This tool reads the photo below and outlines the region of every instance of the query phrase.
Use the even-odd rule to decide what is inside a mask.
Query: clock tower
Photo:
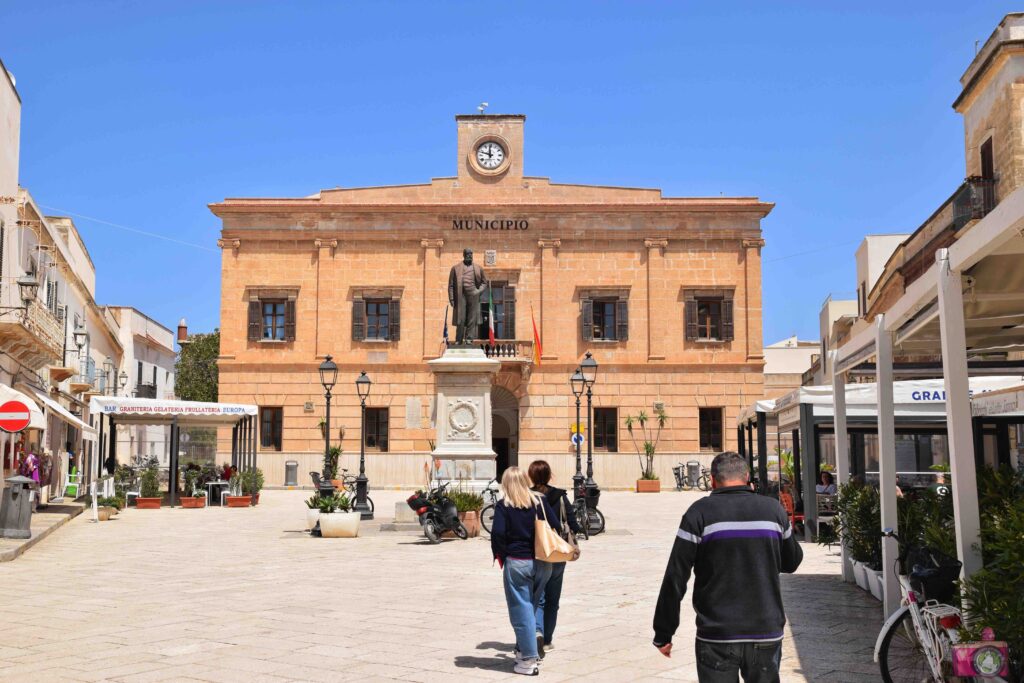
[[[456,115],[457,131],[457,177],[460,184],[480,183],[485,184],[520,184],[523,177],[523,136],[525,115],[478,114],[476,115]]]

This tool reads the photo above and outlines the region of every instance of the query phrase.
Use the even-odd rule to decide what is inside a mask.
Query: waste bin
[[[286,469],[285,474],[285,486],[293,487],[298,485],[297,482],[297,478],[298,462],[293,460],[288,460],[285,464]]]
[[[692,460],[686,463],[688,478],[692,486],[696,486],[699,480],[701,472],[700,471],[700,462]]]
[[[33,479],[19,475],[6,479],[7,485],[3,491],[0,503],[0,537],[26,539],[31,537],[30,525],[31,517],[31,490],[37,486]]]

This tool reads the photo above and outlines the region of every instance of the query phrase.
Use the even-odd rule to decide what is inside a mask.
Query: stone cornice
[[[222,238],[217,240],[217,245],[220,249],[230,248],[236,251],[240,248],[240,239],[228,239]]]
[[[656,248],[660,250],[663,256],[664,252],[668,245],[668,239],[656,239],[646,238],[644,242],[645,247],[649,249]]]

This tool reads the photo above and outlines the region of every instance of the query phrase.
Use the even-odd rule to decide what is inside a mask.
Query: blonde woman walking
[[[516,651],[515,674],[538,675],[538,659],[543,656],[543,636],[538,636],[536,613],[547,582],[551,574],[551,564],[534,560],[535,528],[538,506],[543,506],[545,516],[559,531],[558,518],[551,506],[539,495],[530,490],[532,483],[526,473],[516,467],[509,467],[502,476],[501,487],[504,498],[496,504],[491,537],[492,554],[502,568],[504,590],[510,621],[516,636]]]

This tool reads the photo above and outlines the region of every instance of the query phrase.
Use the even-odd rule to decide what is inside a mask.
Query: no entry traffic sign
[[[15,433],[23,431],[30,424],[30,415],[29,408],[22,402],[14,400],[0,405],[0,429],[9,433]]]

